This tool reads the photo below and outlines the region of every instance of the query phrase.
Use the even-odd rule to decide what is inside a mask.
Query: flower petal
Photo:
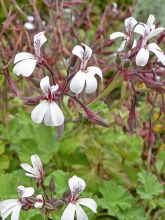
[[[121,37],[126,38],[126,35],[124,33],[120,32],[115,32],[110,35],[110,40],[117,39],[115,38]]]
[[[25,163],[21,163],[20,165],[22,168],[23,169],[28,172],[34,175],[36,174],[35,171],[29,164]]]
[[[76,212],[77,220],[88,220],[88,218],[86,214],[82,208],[77,204],[76,205]]]
[[[85,89],[86,93],[92,93],[96,91],[97,87],[97,81],[93,74],[90,73],[86,73],[86,88]]]
[[[41,123],[44,117],[46,111],[48,107],[48,102],[45,100],[43,101],[32,110],[31,115],[31,119],[36,123]]]
[[[74,220],[75,211],[76,207],[75,204],[69,203],[69,204],[65,210],[64,211],[62,215],[61,220],[68,220],[69,219],[70,220]]]
[[[3,220],[7,218],[13,211],[17,206],[22,206],[18,199],[15,199],[15,202],[11,202],[10,204],[6,204],[8,205],[4,207],[1,211],[1,215]]]
[[[83,58],[84,60],[88,61],[92,55],[92,49],[88,46],[82,43],[80,44],[83,45],[85,49],[84,51]]]
[[[80,193],[84,190],[86,185],[84,180],[80,178],[75,175],[74,177],[73,175],[73,177],[69,179],[68,184],[71,192],[73,195],[76,191],[76,193]]]
[[[47,76],[43,78],[42,78],[40,82],[40,87],[44,93],[47,93],[49,88],[50,88],[49,77]]]
[[[50,103],[48,103],[48,106],[44,116],[44,124],[47,126],[54,126],[52,119],[52,118],[50,110]]]
[[[82,92],[84,88],[85,84],[85,79],[86,77],[84,72],[80,71],[78,71],[75,75],[71,81],[70,86],[70,90],[75,93],[78,94]]]
[[[24,24],[24,28],[28,30],[34,30],[35,29],[35,25],[33,23],[27,22]]]
[[[33,72],[36,66],[37,60],[36,58],[31,58],[29,59],[25,59],[18,62],[14,65],[13,71],[16,75],[20,76],[18,75],[23,75],[25,77],[29,77]]]
[[[21,61],[28,59],[35,59],[35,58],[31,53],[23,52],[19,52],[21,53],[17,53],[14,60],[14,64],[15,64]]]
[[[36,155],[32,155],[31,157],[31,161],[33,166],[37,171],[42,172],[43,170],[43,168],[41,160],[37,154]]]
[[[50,105],[50,112],[53,124],[53,126],[62,126],[60,125],[64,124],[64,116],[62,111],[58,105],[54,102],[53,101]]]
[[[161,27],[159,28],[154,29],[156,30],[151,31],[151,35],[150,33],[149,38],[151,38],[159,34],[165,30],[165,28]]]
[[[22,204],[21,204],[19,205],[18,205],[13,209],[11,217],[11,220],[19,220],[20,211],[22,206]]]
[[[87,68],[86,73],[89,73],[95,75],[95,74],[99,75],[102,80],[103,75],[102,77],[102,71],[99,67],[91,66]]]
[[[141,48],[138,53],[136,57],[136,65],[139,66],[145,66],[147,64],[149,57],[149,51],[147,49]]]
[[[51,94],[55,93],[58,89],[59,88],[58,84],[51,86],[50,89],[51,90]]]
[[[97,211],[97,206],[96,202],[92,199],[88,198],[81,198],[83,199],[79,199],[78,202],[78,203],[87,207],[92,210],[92,211],[96,213]]]
[[[72,54],[76,55],[78,57],[82,60],[83,60],[84,49],[79,45],[78,45],[74,47],[72,51]]]
[[[144,38],[145,36],[145,35],[150,33],[150,29],[149,28],[146,24],[142,23],[141,23],[137,25],[136,26],[134,30],[134,32],[139,34],[143,36]]]
[[[41,56],[40,51],[40,50],[43,45],[47,40],[47,38],[45,36],[45,32],[43,31],[39,33],[34,36],[34,47],[36,56],[39,57]]]
[[[19,186],[18,185],[17,190],[21,198],[28,197],[32,196],[34,193],[34,188],[30,187]]]
[[[148,45],[147,49],[155,54],[160,62],[164,65],[165,65],[165,56],[161,49],[162,48],[158,48],[160,47],[156,44],[154,43],[152,43]]]
[[[125,27],[127,32],[129,33],[131,30],[132,32],[132,30],[137,23],[136,19],[134,17],[130,17],[126,19],[125,20]]]
[[[151,14],[150,14],[147,21],[147,25],[151,28],[154,24],[155,20],[155,16]]]

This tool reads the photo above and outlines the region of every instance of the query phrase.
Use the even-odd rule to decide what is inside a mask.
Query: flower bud
[[[54,208],[59,209],[63,207],[64,202],[61,200],[57,200],[54,204]]]
[[[124,69],[128,69],[130,65],[130,60],[128,59],[124,59],[122,62],[122,68]]]
[[[70,190],[68,190],[64,192],[62,196],[62,198],[68,198],[71,194]]]
[[[120,65],[121,63],[121,58],[119,54],[118,53],[115,60],[116,64]]]
[[[53,178],[52,177],[49,183],[49,189],[51,193],[55,192],[55,183]]]

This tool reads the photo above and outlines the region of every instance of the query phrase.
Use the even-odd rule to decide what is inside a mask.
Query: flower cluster
[[[32,120],[36,123],[40,123],[43,121],[46,126],[62,126],[64,123],[64,115],[60,107],[62,98],[64,94],[66,88],[66,84],[60,87],[55,79],[55,75],[53,71],[44,58],[41,48],[46,43],[47,39],[45,36],[45,32],[40,32],[34,36],[34,47],[35,55],[25,52],[21,52],[16,54],[14,61],[14,65],[13,72],[18,76],[30,77],[34,71],[36,67],[42,65],[48,69],[51,74],[53,81],[53,85],[50,87],[49,76],[45,76],[40,82],[40,87],[44,94],[43,101],[34,108],[31,114]],[[69,77],[71,78],[66,79],[67,84],[70,84],[70,90],[75,94],[79,94],[83,92],[88,93],[94,93],[97,89],[98,82],[94,75],[98,75],[102,80],[102,72],[100,68],[95,66],[90,66],[86,68],[88,62],[92,55],[92,49],[85,44],[81,44],[74,47],[72,51],[72,54],[77,57],[81,61],[76,71]],[[65,94],[69,96],[71,94]]]
[[[137,48],[136,63],[137,66],[144,66],[148,63],[149,57],[149,52],[153,52],[157,57],[160,62],[164,65],[165,65],[165,56],[163,52],[159,46],[155,43],[150,43],[150,40],[154,37],[158,35],[165,30],[165,28],[161,27],[157,28],[155,26],[155,19],[154,15],[150,15],[148,18],[147,23],[137,22],[135,18],[134,17],[130,17],[125,20],[125,23],[126,33],[118,32],[113,33],[110,35],[110,39],[113,40],[119,37],[123,37],[123,41],[118,51],[122,51],[128,48],[128,49]],[[136,39],[134,37],[134,33],[136,33],[140,35],[141,36],[137,43]]]
[[[44,181],[44,172],[43,168],[42,163],[38,155],[32,155],[31,158],[32,166],[26,163],[21,163],[20,166],[26,171],[25,175],[36,180],[37,188],[42,190],[44,192],[41,194],[36,196],[34,188],[30,187],[18,186],[17,189],[19,195],[19,199],[11,199],[5,200],[0,202],[0,215],[2,218],[4,220],[11,214],[11,220],[19,220],[20,211],[22,210],[26,211],[30,209],[35,209],[33,208],[39,209],[42,213],[46,213],[47,217],[49,217],[53,211],[54,212],[61,207],[66,204],[68,204],[62,215],[61,220],[74,220],[75,212],[78,220],[87,220],[88,218],[86,214],[80,205],[86,206],[90,209],[95,213],[97,212],[97,206],[96,202],[92,199],[88,198],[83,198],[79,199],[79,194],[84,190],[86,185],[83,179],[76,176],[71,177],[68,182],[69,188],[69,192],[66,196],[62,196],[59,200],[54,198],[53,197],[49,198]],[[54,187],[52,187],[52,179],[49,183],[51,192],[54,192]],[[65,193],[62,194],[65,195]]]

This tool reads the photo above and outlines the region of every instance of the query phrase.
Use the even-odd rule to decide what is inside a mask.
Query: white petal
[[[24,24],[24,28],[28,30],[34,30],[35,29],[35,25],[29,22],[27,22]]]
[[[30,173],[25,173],[26,176],[33,178],[37,178],[38,176],[36,174],[34,175]]]
[[[28,172],[34,175],[36,174],[35,171],[29,164],[25,163],[21,163],[20,165],[22,168],[23,169]]]
[[[27,19],[29,22],[33,22],[34,20],[34,16],[30,15],[29,16],[28,14]]]
[[[36,202],[34,205],[35,208],[40,209],[43,207],[43,203],[41,202]]]
[[[69,203],[69,204],[65,210],[64,211],[62,215],[61,220],[74,220],[75,211],[76,207],[75,204]]]
[[[36,155],[32,155],[31,157],[31,161],[33,166],[36,170],[40,172],[41,170],[42,172],[43,168],[41,160],[37,154]]]
[[[86,48],[85,49],[83,56],[84,60],[88,61],[92,55],[92,49],[88,46],[82,43],[80,44],[82,45]]]
[[[45,32],[43,31],[39,33],[34,36],[34,47],[36,56],[40,57],[40,49],[47,40],[47,38],[45,36]]]
[[[55,93],[58,89],[59,88],[58,84],[54,85],[50,87],[51,94]]]
[[[18,75],[23,75],[25,77],[29,77],[33,72],[36,66],[37,60],[38,59],[32,58],[28,59],[27,59],[17,62],[14,66],[13,71],[16,75],[20,76]]]
[[[76,212],[77,220],[88,220],[88,218],[86,214],[82,208],[77,204],[76,205]]]
[[[14,210],[17,206],[20,207],[22,206],[20,202],[18,201],[19,200],[15,201],[15,203],[9,204],[2,210],[1,211],[1,215],[3,220],[7,218]]]
[[[150,27],[152,27],[154,24],[155,20],[155,16],[150,14],[147,21],[147,25]]]
[[[148,50],[153,52],[157,57],[160,62],[164,65],[165,65],[165,55],[164,54],[157,44],[153,43],[152,43],[150,44],[149,44],[147,48]]]
[[[50,107],[50,103],[48,103],[48,106],[45,113],[44,118],[44,124],[47,126],[54,126],[51,114]]]
[[[115,39],[119,37],[127,38],[126,37],[126,35],[124,33],[120,32],[115,32],[111,34],[110,37],[111,40]]]
[[[87,207],[92,210],[92,211],[96,213],[97,211],[97,206],[96,202],[92,199],[88,198],[81,198],[83,199],[79,199],[78,202],[78,203]]]
[[[99,76],[102,80],[103,75],[102,77],[102,71],[99,67],[91,66],[87,68],[86,73],[89,73],[95,75],[95,74],[99,75]]]
[[[52,120],[54,126],[62,126],[60,125],[64,124],[64,116],[62,111],[58,105],[54,102],[53,101],[50,105],[50,112]]]
[[[136,65],[139,66],[145,66],[147,64],[149,57],[149,51],[147,49],[141,48],[138,53],[136,57]]]
[[[73,175],[73,177],[69,179],[68,183],[71,193],[74,194],[75,192],[79,193],[83,191],[84,190],[86,185],[84,180],[80,178],[75,175],[74,177]]]
[[[28,197],[32,196],[34,193],[34,188],[30,187],[18,186],[17,189],[18,193],[20,194],[21,198]]]
[[[121,46],[116,50],[119,52],[124,50],[125,48],[125,44],[126,46],[127,39],[126,39],[122,41]]]
[[[19,218],[19,216],[22,205],[21,204],[17,206],[13,209],[11,217],[11,220],[18,220]]]
[[[86,77],[84,72],[80,71],[78,71],[75,75],[71,81],[70,86],[70,90],[75,93],[77,94],[81,93],[84,88],[85,84],[85,79]]]
[[[0,212],[2,216],[6,215],[7,216],[12,212],[13,208],[19,204],[19,200],[17,199],[7,199],[9,200],[5,200],[1,202],[0,203]]]
[[[43,101],[32,110],[31,115],[32,120],[36,123],[41,123],[44,117],[46,111],[48,107],[48,102],[45,100]]]
[[[86,93],[92,93],[96,91],[97,87],[97,81],[93,74],[90,73],[86,73],[86,88],[85,89]]]
[[[77,56],[82,60],[83,60],[84,49],[80,46],[78,45],[73,48],[72,53]]]
[[[134,32],[139,34],[143,36],[143,38],[146,34],[147,32],[149,34],[150,33],[150,29],[149,28],[146,24],[142,23],[141,23],[137,25],[136,26],[134,30]]]
[[[34,205],[35,208],[40,209],[42,208],[44,203],[43,196],[41,195],[37,195],[36,197],[37,201]]]
[[[137,23],[136,19],[134,17],[130,17],[126,19],[125,20],[125,27],[127,32],[133,31],[132,30]]]
[[[8,205],[10,208],[10,204],[14,204],[12,203],[17,204],[18,200],[19,199],[9,199],[7,200],[1,201],[0,204],[0,213],[1,211],[1,210],[7,207]]]
[[[165,30],[165,28],[161,27],[159,28],[155,28],[157,29],[153,30],[149,36],[149,38],[151,38],[159,34]]]
[[[17,53],[14,60],[14,64],[16,64],[18,62],[28,59],[35,59],[35,58],[31,53],[23,52],[19,52],[21,53]]]
[[[40,87],[44,93],[48,93],[47,92],[50,87],[49,78],[47,75],[46,77],[42,78],[40,82]]]

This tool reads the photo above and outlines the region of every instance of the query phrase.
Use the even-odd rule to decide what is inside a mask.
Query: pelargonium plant
[[[95,213],[97,212],[97,204],[93,199],[89,198],[79,198],[80,193],[85,189],[86,185],[84,180],[79,177],[75,176],[71,177],[68,181],[69,189],[61,195],[61,198],[57,198],[53,196],[55,193],[55,183],[53,179],[50,180],[49,186],[49,190],[47,190],[44,181],[44,177],[45,175],[43,166],[41,161],[38,155],[32,155],[31,158],[32,166],[26,163],[21,163],[20,166],[26,171],[25,175],[35,180],[36,181],[37,191],[40,190],[43,194],[36,194],[33,187],[25,187],[21,185],[17,187],[18,197],[17,199],[8,199],[0,202],[0,212],[2,219],[6,219],[11,214],[11,220],[18,220],[21,210],[27,211],[31,209],[39,209],[41,214],[45,216],[46,218],[50,219],[54,216],[56,212],[61,210],[63,206],[67,206],[62,215],[61,220],[74,220],[74,216],[76,215],[77,220],[88,219],[87,215],[82,208],[81,205],[87,207]]]

